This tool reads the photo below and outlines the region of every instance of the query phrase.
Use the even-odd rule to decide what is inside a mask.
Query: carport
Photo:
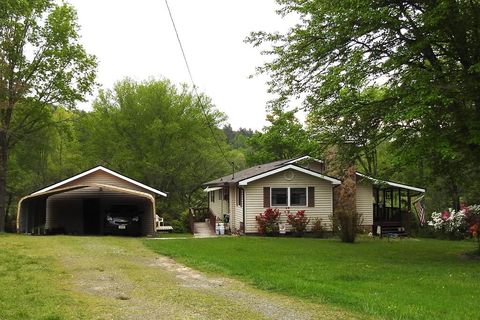
[[[111,233],[106,223],[108,215],[116,211],[128,211],[139,218],[137,229],[125,230],[124,235],[153,235],[155,231],[155,194],[166,196],[161,192],[103,167],[98,167],[33,193],[21,199],[18,206],[17,221],[17,229],[19,233],[44,234],[101,235]]]

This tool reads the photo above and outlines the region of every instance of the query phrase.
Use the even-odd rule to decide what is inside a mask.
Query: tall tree
[[[283,104],[290,96],[306,96],[305,105],[316,118],[350,118],[349,114],[375,113],[381,121],[370,123],[379,127],[385,135],[400,142],[396,146],[404,148],[427,147],[438,167],[437,174],[443,174],[446,168],[477,167],[480,154],[480,2],[457,0],[408,1],[366,0],[353,1],[313,0],[278,0],[281,14],[296,13],[301,21],[284,34],[253,33],[249,40],[255,45],[268,44],[272,46],[266,53],[273,55],[273,59],[259,70],[271,75],[270,89],[279,95],[278,103]],[[379,107],[372,109],[372,103],[362,101],[362,92],[380,84],[385,88],[383,98],[370,100]],[[350,133],[349,138],[356,136],[356,128],[351,121],[344,122],[332,123],[330,127],[333,131]],[[458,184],[458,180],[453,177],[450,183]],[[417,148],[416,153],[420,155],[425,151]]]
[[[79,125],[79,138],[84,150],[84,158],[91,166],[103,164],[150,185],[169,192],[168,201],[161,201],[158,206],[162,212],[174,215],[204,198],[204,193],[198,194],[199,186],[204,182],[231,171],[231,167],[218,147],[217,141],[226,154],[229,150],[225,136],[219,127],[226,117],[214,108],[209,98],[205,96],[196,97],[185,87],[178,88],[166,80],[158,81],[154,80],[138,83],[131,80],[124,80],[116,84],[113,90],[102,92],[95,102],[93,112],[85,114]],[[210,130],[209,126],[213,128],[214,136]]]
[[[40,111],[60,105],[73,107],[77,101],[82,100],[85,94],[89,93],[94,83],[96,63],[95,57],[87,54],[79,41],[77,18],[74,8],[67,4],[60,4],[52,0],[3,0],[0,9],[0,232],[4,231],[5,219],[6,189],[9,151],[16,143],[44,126],[42,119],[44,112]],[[19,120],[12,122],[20,105],[25,110],[30,108],[32,112],[23,112]]]
[[[271,123],[263,128],[263,132],[256,132],[247,141],[251,148],[248,152],[247,159],[250,165],[256,164],[260,164],[272,161],[296,157],[312,153],[315,147],[306,131],[295,115],[295,111],[284,111],[279,108],[275,108],[267,116],[267,120]]]

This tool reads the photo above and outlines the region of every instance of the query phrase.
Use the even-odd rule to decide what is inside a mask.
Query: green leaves
[[[92,165],[103,164],[155,187],[169,192],[169,199],[160,203],[162,210],[174,214],[179,213],[186,207],[204,199],[202,194],[196,194],[201,183],[222,175],[229,170],[228,164],[223,157],[207,124],[211,124],[217,140],[224,150],[228,150],[223,132],[218,127],[226,117],[214,108],[209,98],[205,96],[196,97],[185,87],[176,87],[167,80],[152,80],[139,83],[127,79],[117,83],[113,90],[103,91],[94,103],[94,111],[84,115],[80,125],[83,130],[81,138],[84,148],[84,156]],[[202,112],[203,107],[207,117]]]
[[[478,65],[480,61],[480,3],[476,1],[384,1],[280,0],[280,13],[300,16],[300,22],[284,34],[253,33],[248,40],[256,46],[268,48],[264,51],[272,59],[258,70],[271,76],[270,90],[279,96],[272,104],[277,107],[285,107],[292,97],[304,97],[304,106],[309,112],[309,128],[317,138],[335,145],[353,141],[359,148],[356,156],[365,157],[386,141],[393,145],[392,150],[400,159],[404,153],[422,157],[433,166],[444,168],[454,167],[469,173],[477,165],[480,154],[480,76]],[[452,178],[448,183],[461,184],[460,179]]]
[[[286,112],[279,109],[275,109],[267,116],[267,120],[272,124],[264,128],[263,132],[257,132],[246,142],[251,146],[252,150],[247,154],[247,160],[250,165],[261,164],[277,160],[292,158],[314,153],[312,152],[317,148],[311,140],[305,129],[295,116],[295,111],[290,111]]]

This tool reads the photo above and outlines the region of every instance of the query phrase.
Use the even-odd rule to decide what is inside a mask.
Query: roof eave
[[[254,176],[249,178],[244,179],[239,181],[237,185],[243,186],[248,185],[248,183],[267,177],[274,174],[282,172],[286,170],[291,169],[308,174],[315,177],[328,181],[332,183],[332,185],[337,185],[341,184],[341,181],[337,179],[318,173],[312,170],[307,169],[293,164],[288,164],[278,168],[274,169]]]
[[[97,171],[102,171],[124,180],[138,186],[155,194],[160,196],[167,197],[166,193],[156,189],[148,186],[133,179],[127,177],[121,174],[109,169],[102,166],[98,166],[93,168],[66,179],[54,184],[31,193],[31,195],[34,195],[49,191],[76,180],[87,175]]]

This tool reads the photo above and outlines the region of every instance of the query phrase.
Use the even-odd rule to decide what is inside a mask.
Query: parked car
[[[112,207],[107,211],[105,220],[104,229],[104,234],[121,235],[141,235],[141,217],[142,213],[138,211],[137,207],[133,205],[112,205]]]

